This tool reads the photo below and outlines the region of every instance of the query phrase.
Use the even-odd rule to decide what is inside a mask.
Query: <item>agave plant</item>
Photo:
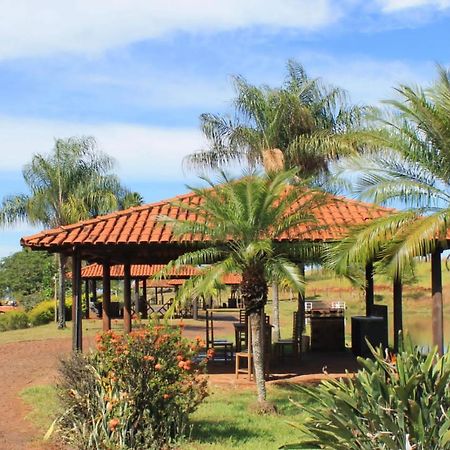
[[[312,406],[300,406],[309,413],[309,418],[300,427],[307,437],[303,443],[281,447],[285,449],[371,450],[375,449],[398,450],[439,450],[450,449],[450,418],[448,414],[450,403],[450,355],[438,356],[436,348],[426,355],[407,338],[401,344],[397,355],[389,355],[380,348],[372,350],[373,358],[363,359],[359,357],[361,368],[353,378],[323,381],[317,388],[299,387],[300,391],[315,400]]]

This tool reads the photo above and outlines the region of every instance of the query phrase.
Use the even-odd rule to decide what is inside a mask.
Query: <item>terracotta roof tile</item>
[[[167,274],[169,279],[165,280],[150,282],[157,286],[176,285],[180,285],[185,280],[200,273],[200,270],[190,266],[187,266],[171,271]],[[164,265],[157,264],[153,265],[131,265],[131,278],[150,278],[164,268]],[[101,279],[103,276],[103,267],[99,264],[91,264],[82,268],[81,273],[83,279]],[[240,275],[236,274],[230,274],[223,277],[222,282],[229,285],[239,285],[242,279]],[[112,265],[110,269],[111,278],[124,278],[124,265]],[[71,273],[69,273],[67,277],[71,278]]]
[[[62,227],[45,231],[31,236],[22,238],[21,245],[38,249],[56,249],[79,244],[102,245],[112,245],[132,243],[141,244],[156,244],[174,242],[198,242],[203,240],[201,235],[189,235],[176,238],[172,232],[171,225],[158,222],[157,218],[161,215],[182,219],[187,218],[197,220],[196,215],[190,212],[187,213],[176,204],[181,202],[197,206],[200,202],[200,198],[192,192],[168,200],[136,207]],[[362,224],[367,221],[389,214],[393,210],[346,198],[328,195],[326,203],[312,210],[318,222],[309,227],[302,225],[290,230],[278,239],[291,241],[296,239],[329,241],[338,240],[347,232],[349,226]],[[303,197],[300,202],[308,201]]]

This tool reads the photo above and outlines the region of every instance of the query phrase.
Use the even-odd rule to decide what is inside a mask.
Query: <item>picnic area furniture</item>
[[[240,317],[245,318],[245,322],[234,323],[235,329],[240,331],[245,330],[245,338],[240,342],[244,342],[246,348],[239,351],[236,350],[235,359],[235,370],[236,378],[238,378],[240,374],[246,374],[248,379],[251,380],[253,376],[253,355],[251,350],[252,348],[252,335],[250,322],[248,319],[248,315]],[[265,365],[264,370],[267,377],[269,374],[269,368],[271,352],[271,336],[272,332],[271,330],[272,326],[270,323],[270,317],[264,313],[264,347]],[[246,360],[247,362],[245,367],[241,367],[241,362]]]
[[[274,354],[277,359],[283,359],[286,355],[286,349],[291,348],[291,353],[292,357],[296,358],[299,356],[300,350],[299,315],[298,311],[293,313],[293,331],[292,338],[286,339],[281,339],[274,343]]]
[[[344,315],[321,315],[319,316],[311,316],[311,351],[341,351],[345,350],[345,334]]]
[[[207,350],[212,349],[216,351],[219,350],[222,352],[225,362],[228,362],[229,358],[231,362],[233,351],[233,343],[225,339],[215,339],[214,334],[214,320],[213,311],[206,310],[206,342]]]

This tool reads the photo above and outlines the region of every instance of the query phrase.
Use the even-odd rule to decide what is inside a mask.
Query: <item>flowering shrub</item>
[[[203,365],[194,362],[202,346],[200,339],[192,342],[182,338],[180,328],[155,325],[123,336],[111,331],[98,337],[97,351],[87,355],[76,354],[62,362],[59,395],[66,412],[60,420],[61,437],[72,446],[81,449],[166,449],[187,431],[189,416],[206,396],[206,381],[202,374]]]

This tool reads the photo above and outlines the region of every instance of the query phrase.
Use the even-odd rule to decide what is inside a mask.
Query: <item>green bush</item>
[[[43,325],[51,322],[54,320],[55,308],[55,304],[54,300],[48,300],[39,303],[28,313],[29,315],[30,321],[33,326]]]
[[[117,450],[134,449],[157,449],[168,448],[187,432],[189,416],[206,396],[206,381],[201,374],[202,364],[193,363],[200,349],[200,342],[192,342],[182,338],[180,330],[165,326],[150,326],[125,336],[109,332],[98,337],[97,351],[87,355],[75,354],[61,363],[61,378],[58,390],[61,403],[65,411],[59,422],[59,435],[71,448],[84,449],[113,449]]]
[[[19,329],[28,328],[30,324],[30,320],[26,312],[20,311],[10,311],[0,315],[0,332],[5,331]]]
[[[322,449],[333,450],[356,449],[360,450],[389,449],[441,450],[450,449],[450,418],[448,414],[450,407],[450,354],[439,357],[435,350],[425,355],[407,339],[397,355],[385,356],[381,349],[373,350],[373,359],[358,359],[362,367],[353,378],[347,380],[325,381],[317,388],[298,387],[301,391],[316,401],[314,408],[303,405],[299,405],[310,414],[304,430],[310,438],[301,444],[282,447],[293,449]]]

